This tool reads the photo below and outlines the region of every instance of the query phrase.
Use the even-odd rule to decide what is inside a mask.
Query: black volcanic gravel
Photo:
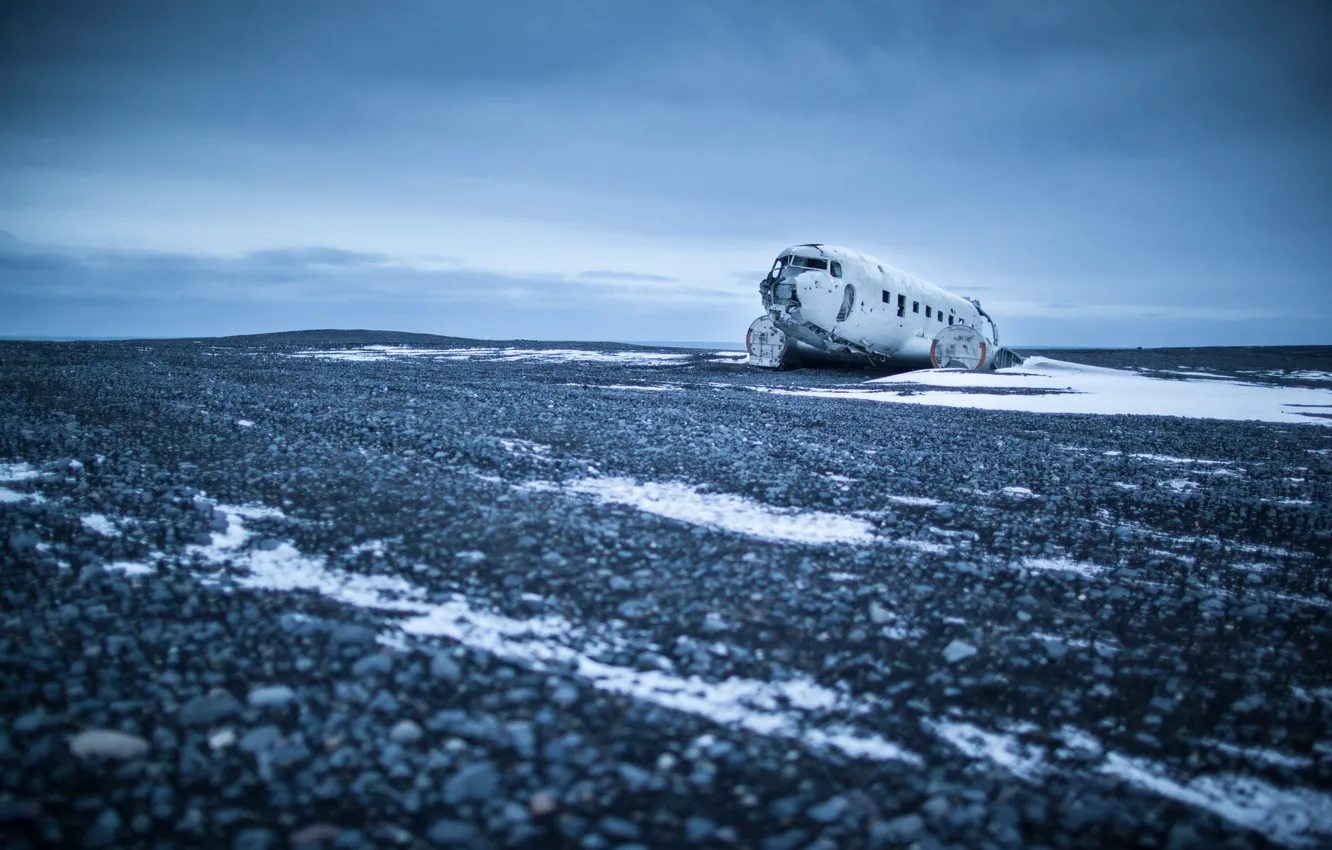
[[[0,482],[0,832],[9,847],[692,847],[813,848],[1324,846],[1332,839],[1332,452],[1332,428],[1146,417],[1001,413],[772,395],[751,387],[844,386],[867,376],[834,371],[759,372],[700,353],[663,365],[413,358],[349,363],[291,356],[308,349],[396,343],[438,348],[497,345],[415,335],[326,332],[219,340],[94,343],[0,343],[0,460],[12,480]],[[400,631],[411,610],[361,606],[311,590],[274,591],[246,583],[266,555],[380,583],[410,582],[423,606],[456,604],[509,621],[567,621],[573,628],[547,640],[569,650],[540,664],[489,644]],[[688,485],[765,505],[866,520],[877,543],[778,543],[572,493],[580,481],[610,478]],[[860,709],[754,705],[795,725],[781,735],[607,690],[567,659],[575,650],[615,668],[706,683],[807,681]],[[1329,350],[1048,352],[1049,356],[1161,373],[1203,366],[1258,381],[1317,386],[1273,371],[1328,370]],[[1273,815],[1236,815],[1219,803],[1246,779],[1293,796]],[[919,760],[859,757],[818,739],[843,728],[901,746]],[[1180,794],[1125,780],[1127,765],[1166,779]],[[242,522],[250,537],[219,555],[210,545]],[[676,391],[607,389],[668,382]],[[632,347],[559,345],[606,352]]]

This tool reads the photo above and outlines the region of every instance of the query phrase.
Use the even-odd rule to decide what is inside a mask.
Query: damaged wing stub
[[[752,323],[747,336],[748,365],[780,369],[801,360],[843,362],[888,369],[953,368],[983,371],[1021,364],[1021,356],[999,346],[997,325],[976,299],[960,297],[859,253],[813,242],[784,250],[758,288],[766,314]]]

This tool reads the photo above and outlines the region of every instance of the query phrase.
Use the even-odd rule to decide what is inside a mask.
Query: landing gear
[[[943,329],[933,340],[930,351],[930,360],[933,368],[952,368],[976,371],[1000,369],[1022,364],[1023,359],[1014,352],[986,340],[978,330],[965,325],[953,325]]]
[[[748,364],[768,368],[782,368],[785,364],[791,345],[789,338],[778,328],[769,316],[765,315],[755,320],[751,324],[746,337],[746,346],[748,353]]]
[[[953,368],[979,371],[985,369],[989,344],[977,330],[965,325],[951,325],[940,331],[931,345],[930,354],[932,368]]]

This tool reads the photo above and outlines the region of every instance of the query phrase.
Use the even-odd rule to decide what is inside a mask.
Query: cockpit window
[[[791,260],[791,264],[800,267],[822,270],[827,269],[828,265],[826,260],[822,258],[811,258],[795,256]]]
[[[842,278],[842,268],[840,262],[836,261],[831,261],[829,268],[832,277],[837,278]]]

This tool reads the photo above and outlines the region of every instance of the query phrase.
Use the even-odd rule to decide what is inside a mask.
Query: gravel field
[[[731,354],[590,344],[496,343],[403,334],[315,332],[182,342],[0,343],[0,832],[11,847],[461,847],[702,848],[1329,847],[1332,831],[1332,348],[1044,352],[1045,358],[1133,372],[1129,379],[1184,395],[1221,380],[1272,406],[1271,421],[979,410],[919,398],[908,378],[829,370],[753,371]],[[998,394],[1049,398],[1017,377]],[[850,387],[882,396],[836,398]]]

